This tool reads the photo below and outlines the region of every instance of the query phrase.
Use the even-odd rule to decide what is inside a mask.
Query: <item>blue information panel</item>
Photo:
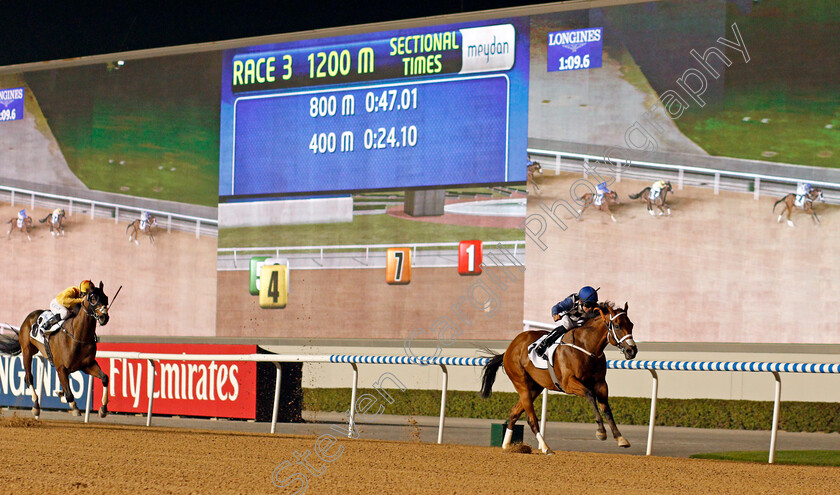
[[[22,354],[15,356],[0,356],[0,405],[5,406],[23,407],[27,408],[32,407],[33,403],[24,379],[24,371]],[[69,405],[61,400],[58,395],[61,387],[57,373],[51,364],[47,364],[44,370],[44,360],[37,358],[32,361],[32,372],[38,388],[41,407],[45,409],[68,409]],[[78,371],[69,375],[69,383],[77,405],[80,409],[84,409],[87,399],[86,383],[88,375]]]
[[[219,200],[232,201],[368,190],[525,182],[527,135],[528,22],[525,18],[379,33],[245,48],[225,52],[222,90]]]
[[[24,114],[24,100],[25,88],[21,87],[20,88],[0,89],[0,121],[19,120],[23,118]]]
[[[547,68],[548,72],[598,68],[602,66],[602,27],[582,29],[549,33],[547,43]]]

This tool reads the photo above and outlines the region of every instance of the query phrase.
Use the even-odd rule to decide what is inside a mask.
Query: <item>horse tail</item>
[[[503,364],[504,353],[500,354],[494,354],[483,368],[482,377],[482,384],[480,394],[481,398],[488,398],[491,394],[492,390],[492,386],[495,381],[496,375],[499,368]]]
[[[134,221],[133,221],[129,223],[126,229],[126,234],[128,234],[129,229],[133,227],[134,223]]]
[[[44,218],[39,220],[39,223],[45,223],[47,220],[52,214],[53,213],[48,213]]]
[[[788,197],[786,196],[782,198],[781,199],[774,203],[773,208],[773,212],[775,212],[775,209],[778,204],[783,201]],[[784,210],[783,211],[784,213]]]
[[[643,189],[643,190],[636,194],[631,194],[629,195],[630,199],[637,199],[641,197],[643,193],[650,190],[650,187],[647,187]]]
[[[4,354],[13,356],[17,355],[21,353],[21,345],[18,336],[13,337],[9,335],[0,335],[0,354]],[[15,334],[19,334],[17,330],[11,329]]]

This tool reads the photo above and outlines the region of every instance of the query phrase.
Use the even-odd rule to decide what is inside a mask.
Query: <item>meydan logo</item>
[[[578,30],[548,33],[548,46],[561,46],[573,52],[575,52],[589,43],[601,40],[601,32],[602,28],[598,27]]]

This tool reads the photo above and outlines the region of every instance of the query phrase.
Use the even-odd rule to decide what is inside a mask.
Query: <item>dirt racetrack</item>
[[[108,325],[97,329],[98,335],[150,335],[215,336],[216,268],[216,237],[198,238],[192,233],[159,229],[156,235],[156,245],[152,247],[146,235],[141,235],[139,246],[128,242],[127,223],[98,218],[91,220],[89,215],[76,211],[66,218],[66,236],[55,238],[50,235],[48,226],[37,222],[52,210],[41,208],[32,209],[27,205],[0,203],[0,276],[6,289],[0,301],[0,321],[19,326],[31,309],[45,309],[58,292],[85,279],[92,279],[96,284],[102,279],[107,294],[113,296],[120,284],[124,287],[110,312],[111,318]],[[11,239],[5,240],[9,225],[5,223],[24,207],[37,226],[30,232],[31,242],[19,230],[12,231]]]
[[[448,318],[462,333],[455,336],[462,339],[510,339],[521,326],[524,279],[517,267],[488,267],[480,277],[459,276],[455,267],[443,268],[413,268],[411,282],[406,285],[390,285],[385,282],[384,269],[342,269],[290,270],[289,304],[283,309],[261,309],[257,297],[248,293],[249,271],[218,271],[219,287],[225,288],[218,301],[218,336],[245,337],[406,339],[413,329],[425,329],[415,337],[421,339],[438,339],[438,328],[429,328],[442,317]],[[506,287],[500,288],[494,281],[503,281]],[[446,329],[440,330],[442,339]]]
[[[330,441],[328,437],[274,435],[56,422],[45,421],[33,427],[33,419],[3,418],[0,422],[0,448],[5,453],[0,478],[4,493],[26,494],[61,493],[196,493],[302,493],[473,494],[523,493],[544,486],[549,493],[611,494],[618,493],[649,494],[697,493],[736,494],[818,494],[835,492],[840,480],[839,468],[756,464],[674,458],[559,452],[555,455],[505,453],[499,448],[386,441],[337,439]],[[317,476],[296,463],[296,457],[307,461]],[[318,437],[321,455],[332,460],[326,463],[315,452]],[[284,461],[290,464],[274,472]]]
[[[716,196],[712,188],[686,187],[668,196],[672,211],[671,217],[651,217],[642,202],[627,198],[651,184],[627,179],[609,186],[618,192],[622,204],[612,209],[617,223],[601,212],[589,208],[578,221],[560,205],[557,213],[568,227],[565,231],[549,220],[541,241],[548,247],[542,251],[532,238],[528,238],[524,313],[527,320],[550,321],[550,307],[585,284],[601,288],[600,297],[622,303],[629,301],[629,315],[635,325],[634,334],[639,341],[674,342],[818,343],[840,343],[840,315],[835,307],[840,289],[840,208],[822,203],[816,207],[823,224],[818,227],[799,209],[793,216],[795,229],[776,222],[780,207],[772,211],[776,197],[753,198],[753,194],[722,191]],[[571,202],[570,187],[581,175],[565,173],[540,177],[541,197],[529,195],[528,214],[544,214],[538,203],[550,207],[558,198]]]

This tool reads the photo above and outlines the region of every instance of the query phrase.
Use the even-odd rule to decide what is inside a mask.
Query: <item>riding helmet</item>
[[[582,303],[589,305],[596,305],[598,302],[598,297],[597,290],[589,286],[585,286],[579,290],[578,295]]]
[[[86,293],[90,291],[93,287],[93,285],[91,281],[89,280],[82,281],[79,287],[82,293]]]

